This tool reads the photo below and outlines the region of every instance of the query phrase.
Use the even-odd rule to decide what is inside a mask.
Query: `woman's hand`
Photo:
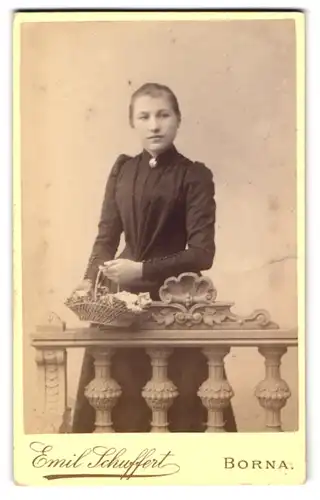
[[[116,259],[116,260],[105,262],[104,265],[103,273],[111,280],[121,284],[128,284],[142,277],[142,263],[136,262],[126,259]]]

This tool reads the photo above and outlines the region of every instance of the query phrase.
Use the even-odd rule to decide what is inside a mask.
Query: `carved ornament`
[[[167,279],[159,291],[160,301],[154,302],[144,319],[143,326],[151,328],[156,324],[160,328],[182,329],[186,327],[197,329],[264,329],[277,329],[278,325],[271,321],[269,313],[262,309],[253,311],[252,314],[243,317],[236,314],[231,310],[233,303],[216,301],[217,293],[210,278],[198,275],[194,273],[184,273],[177,277],[172,277]]]

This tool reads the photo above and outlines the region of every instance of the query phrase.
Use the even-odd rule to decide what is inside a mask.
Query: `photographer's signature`
[[[80,453],[74,453],[70,456],[56,456],[52,445],[35,441],[30,444],[30,447],[33,452],[32,466],[37,469],[49,469],[53,472],[42,476],[48,480],[53,480],[69,478],[99,478],[108,477],[124,479],[158,477],[170,476],[176,474],[180,471],[180,466],[172,460],[174,456],[171,450],[161,454],[154,448],[146,448],[142,450],[135,455],[129,454],[127,448],[122,448],[118,449],[113,447],[97,446],[85,449]],[[87,473],[79,472],[75,471],[81,467],[85,467],[88,471]]]

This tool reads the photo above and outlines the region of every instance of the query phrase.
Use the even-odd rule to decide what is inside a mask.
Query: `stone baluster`
[[[167,413],[174,400],[178,396],[178,392],[173,382],[169,380],[167,376],[168,360],[169,357],[172,353],[172,349],[159,347],[146,349],[147,354],[150,356],[152,368],[152,378],[147,383],[143,389],[142,394],[147,404],[152,411],[151,432],[168,432],[168,428]]]
[[[66,419],[69,414],[67,406],[67,382],[66,371],[67,355],[65,349],[58,349],[54,350],[52,349],[36,349],[36,359],[38,374],[37,409],[36,422],[37,432],[44,433],[53,433],[68,432]]]
[[[93,349],[91,353],[94,359],[95,377],[85,388],[85,394],[90,404],[95,410],[96,414],[95,427],[95,433],[110,433],[114,432],[112,425],[112,410],[121,394],[121,389],[119,385],[115,380],[111,378],[111,360],[114,353],[114,349],[108,348]]]
[[[281,415],[281,411],[291,394],[288,384],[281,378],[280,369],[282,355],[286,354],[287,348],[283,346],[265,346],[258,349],[258,350],[265,359],[265,378],[257,386],[255,390],[255,394],[260,404],[265,410],[265,423],[266,431],[273,432],[282,432]]]
[[[231,386],[225,377],[224,362],[224,358],[229,352],[231,348],[223,346],[221,347],[209,347],[202,350],[208,361],[208,366],[209,374],[208,378],[200,387],[197,393],[206,409],[208,410],[208,416],[206,432],[224,432],[224,410],[230,403],[230,401],[234,394]]]

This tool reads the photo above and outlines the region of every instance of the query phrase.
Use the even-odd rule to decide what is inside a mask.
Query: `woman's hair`
[[[162,94],[165,93],[169,99],[173,110],[180,122],[181,120],[181,114],[177,98],[173,92],[170,88],[164,85],[156,83],[146,83],[139,88],[132,94],[130,103],[129,108],[129,121],[131,126],[133,126],[133,112],[135,100],[139,97],[144,95],[148,95],[153,97],[157,97]]]

